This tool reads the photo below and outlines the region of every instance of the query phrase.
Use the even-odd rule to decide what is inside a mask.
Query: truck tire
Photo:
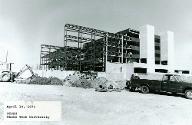
[[[129,89],[130,85],[130,81],[127,81],[126,83],[126,87],[124,88]]]
[[[10,81],[11,77],[10,73],[8,72],[3,72],[1,76],[1,80],[4,82],[6,82]]]
[[[178,94],[175,92],[170,93],[175,96],[176,95]]]
[[[129,91],[131,92],[135,92],[135,89],[137,88],[133,87],[129,87]]]
[[[142,85],[141,88],[141,92],[145,94],[149,93],[149,87],[145,85]]]
[[[192,89],[189,89],[185,90],[185,97],[188,99],[192,99]]]

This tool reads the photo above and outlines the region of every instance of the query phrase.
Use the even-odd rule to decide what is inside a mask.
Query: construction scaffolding
[[[125,63],[134,62],[139,62],[140,57],[139,56],[139,51],[140,47],[139,40],[139,32],[131,29],[129,29],[115,33],[111,33],[104,31],[92,28],[85,27],[71,24],[66,24],[64,27],[64,47],[53,46],[49,45],[41,45],[41,59],[40,64],[46,69],[58,69],[66,70],[89,71],[95,71],[104,72],[106,67],[107,62]]]

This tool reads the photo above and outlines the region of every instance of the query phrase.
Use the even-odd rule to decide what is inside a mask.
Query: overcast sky
[[[128,28],[139,29],[139,27],[148,24],[155,25],[155,31],[157,34],[167,30],[173,31],[175,34],[175,64],[188,68],[192,69],[192,1],[190,0],[0,0],[0,48],[7,48],[9,53],[9,60],[22,65],[26,63],[31,64],[38,64],[40,59],[40,44],[42,43],[62,46],[64,38],[64,24],[69,23],[81,25],[111,32],[116,32]]]

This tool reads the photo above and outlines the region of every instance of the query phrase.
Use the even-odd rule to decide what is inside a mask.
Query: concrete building
[[[114,74],[111,76],[117,76],[118,73],[120,78],[121,76],[121,79],[129,79],[131,74],[134,73],[139,73],[143,74],[152,73],[166,73],[171,72],[169,73],[174,73],[174,33],[170,31],[167,31],[161,34],[156,35],[154,26],[149,25],[145,25],[140,28],[139,33],[140,31],[139,38],[140,39],[139,46],[139,62],[133,61],[132,63],[122,64],[110,64],[106,65],[106,73],[112,75],[110,74]],[[114,78],[116,77],[111,77]]]
[[[140,63],[145,65],[142,66],[141,64],[141,68],[144,67],[145,67],[147,71],[145,71],[151,73],[158,72],[165,73],[170,72],[174,73],[174,36],[173,32],[169,31],[166,32],[159,35],[156,35],[154,26],[148,25],[146,25],[140,28]]]

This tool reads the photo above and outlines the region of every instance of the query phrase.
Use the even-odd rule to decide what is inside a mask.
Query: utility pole
[[[7,63],[8,59],[8,51],[7,49],[6,56],[5,62]]]

